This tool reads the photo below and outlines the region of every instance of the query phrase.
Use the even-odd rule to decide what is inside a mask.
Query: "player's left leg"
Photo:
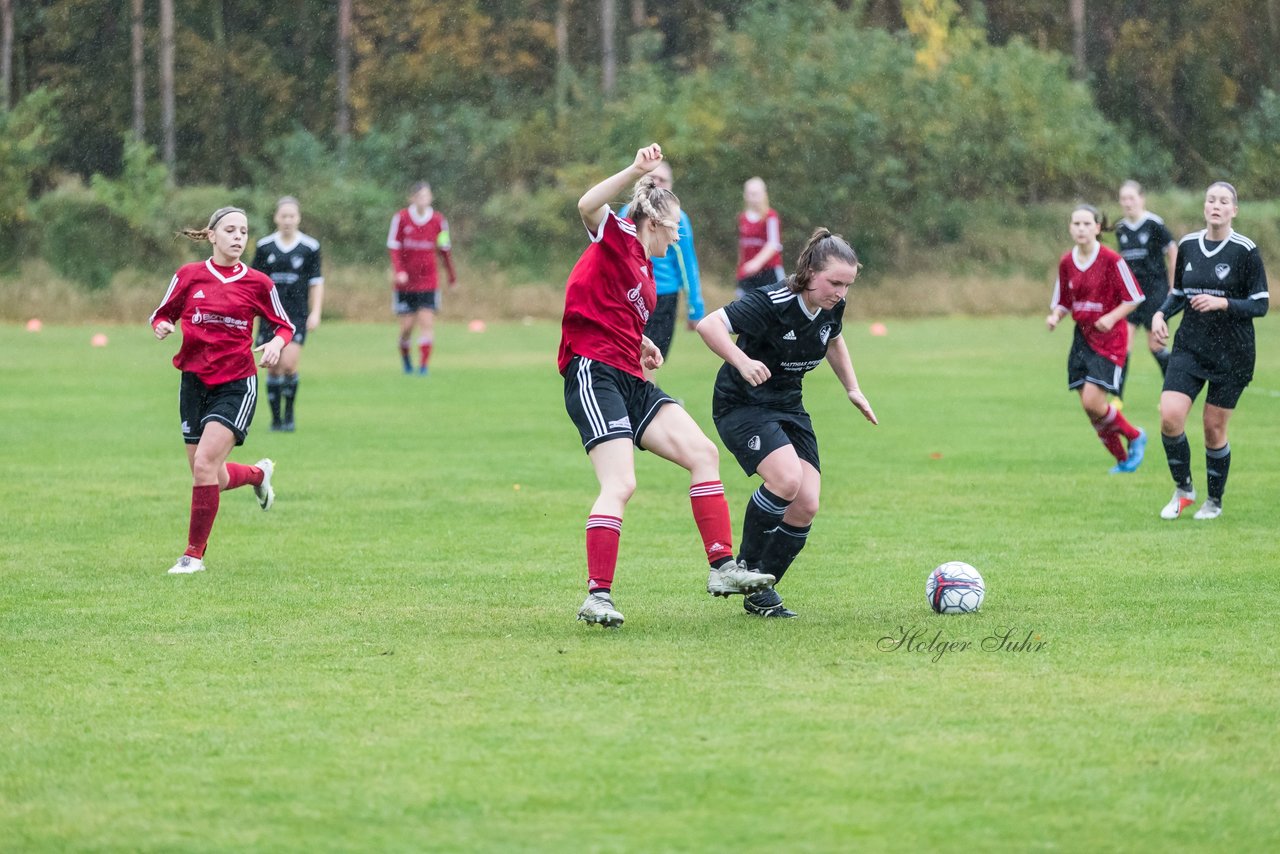
[[[1108,402],[1106,389],[1091,382],[1085,382],[1079,389],[1081,404],[1099,439],[1116,460],[1118,464],[1124,462],[1128,455],[1121,440],[1121,433],[1115,429],[1117,420],[1124,417]]]
[[[647,425],[640,425],[639,446],[688,470],[691,476],[690,499],[693,516],[704,544],[704,549],[711,568],[708,580],[708,591],[715,595],[749,593],[770,586],[774,580],[772,576],[749,571],[734,562],[729,510],[720,478],[718,449],[683,408],[672,403],[660,406]]]
[[[1222,514],[1222,501],[1231,461],[1231,450],[1227,433],[1227,426],[1234,410],[1210,403],[1206,400],[1203,416],[1206,460],[1206,478],[1208,489],[1208,496],[1202,506],[1193,516],[1197,519],[1213,519]]]
[[[299,380],[298,369],[302,347],[292,340],[282,351],[280,360],[272,370],[280,373],[280,394],[283,404],[283,417],[279,419],[280,429],[286,432],[293,432],[295,428],[294,409]],[[273,422],[272,429],[277,429],[278,403],[273,409]]]
[[[417,313],[417,319],[419,327],[419,336],[418,340],[420,359],[418,373],[425,376],[429,370],[429,363],[434,342],[434,331],[436,312],[434,308],[420,308]]]
[[[228,426],[216,421],[204,423],[199,443],[186,445],[189,464],[193,475],[193,485],[189,524],[188,546],[176,564],[169,570],[169,574],[188,574],[204,570],[203,557],[219,506],[219,495],[228,475],[225,462],[236,443],[236,436]]]
[[[820,471],[807,460],[799,460],[803,473],[800,488],[778,524],[768,538],[762,558],[762,567],[776,577],[775,588],[751,595],[744,600],[744,608],[750,613],[765,617],[793,617],[797,615],[783,604],[781,596],[776,592],[776,587],[805,545],[818,509],[821,485]]]
[[[404,374],[410,374],[413,370],[410,355],[410,347],[411,337],[418,313],[410,308],[397,297],[396,307],[399,326],[399,336],[398,343]],[[412,299],[411,295],[404,295],[405,300]]]

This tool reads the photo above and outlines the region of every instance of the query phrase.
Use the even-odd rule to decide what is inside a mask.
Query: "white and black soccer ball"
[[[930,573],[926,585],[927,600],[934,611],[941,614],[956,614],[976,611],[982,604],[985,593],[985,586],[983,578],[977,569],[966,563],[958,561],[950,561],[939,566]]]

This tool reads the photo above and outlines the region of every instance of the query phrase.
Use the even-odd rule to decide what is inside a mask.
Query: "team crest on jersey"
[[[643,321],[647,323],[649,319],[650,314],[649,310],[645,304],[642,294],[642,284],[638,282],[635,287],[629,290],[626,295],[627,299],[637,311]]]
[[[294,269],[296,270],[300,268],[304,262],[304,259],[300,256],[293,256],[291,259],[291,263]]]
[[[1119,239],[1122,244],[1127,244],[1128,242],[1128,236],[1124,234],[1121,234]]]
[[[203,320],[203,316],[199,309],[196,309],[193,314],[191,320],[192,324],[199,325]]]
[[[1222,263],[1215,266],[1215,273],[1220,281],[1224,281],[1229,274],[1230,274],[1231,268],[1229,264]]]
[[[831,324],[826,324],[819,330],[819,335],[822,345],[826,346],[832,329]]]
[[[274,252],[269,254],[267,260],[267,264],[272,264],[276,261],[276,256]]]
[[[761,439],[759,435],[754,435],[749,439],[747,444],[749,449],[753,451],[758,451],[761,446]]]

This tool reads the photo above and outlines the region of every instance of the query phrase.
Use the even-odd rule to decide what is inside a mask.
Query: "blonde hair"
[[[766,183],[760,176],[754,176],[746,181],[743,186],[744,194],[748,186],[754,183],[758,183],[760,187],[763,199],[763,206],[766,211],[771,207]]]
[[[1235,187],[1227,181],[1215,181],[1207,188],[1206,193],[1216,187],[1222,187],[1228,190],[1231,194],[1233,200],[1233,204],[1238,205],[1238,195]]]
[[[204,242],[210,239],[217,224],[224,217],[232,213],[239,213],[248,217],[243,208],[232,206],[225,206],[214,211],[205,227],[201,229],[181,228],[174,237],[184,236],[194,241]]]
[[[292,205],[300,211],[300,204],[297,198],[291,195],[286,195],[279,198],[275,206],[275,211],[278,212],[283,206]]]
[[[638,227],[646,219],[676,231],[679,227],[679,220],[672,217],[675,208],[679,207],[680,201],[671,190],[657,186],[653,175],[646,175],[635,183],[630,204],[631,217]]]

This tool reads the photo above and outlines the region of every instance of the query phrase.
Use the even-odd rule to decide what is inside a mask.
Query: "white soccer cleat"
[[[1208,497],[1199,510],[1197,510],[1193,518],[1199,520],[1204,520],[1218,518],[1222,513],[1222,507],[1220,501]]]
[[[1172,520],[1179,518],[1184,511],[1194,503],[1196,495],[1194,490],[1186,491],[1176,488],[1172,498],[1160,513],[1161,519]]]
[[[274,467],[272,459],[262,458],[255,465],[263,471],[263,479],[261,484],[253,487],[256,496],[261,507],[265,511],[270,509],[274,501],[274,492],[271,483]]]
[[[714,596],[746,595],[770,588],[776,581],[775,576],[750,570],[744,562],[730,562],[721,569],[710,568],[707,583],[707,591]]]
[[[601,625],[607,628],[619,628],[624,621],[623,615],[616,610],[609,593],[590,593],[577,613],[577,620]]]
[[[168,574],[190,574],[203,571],[206,569],[201,558],[184,555],[178,559],[173,567],[168,570]]]

